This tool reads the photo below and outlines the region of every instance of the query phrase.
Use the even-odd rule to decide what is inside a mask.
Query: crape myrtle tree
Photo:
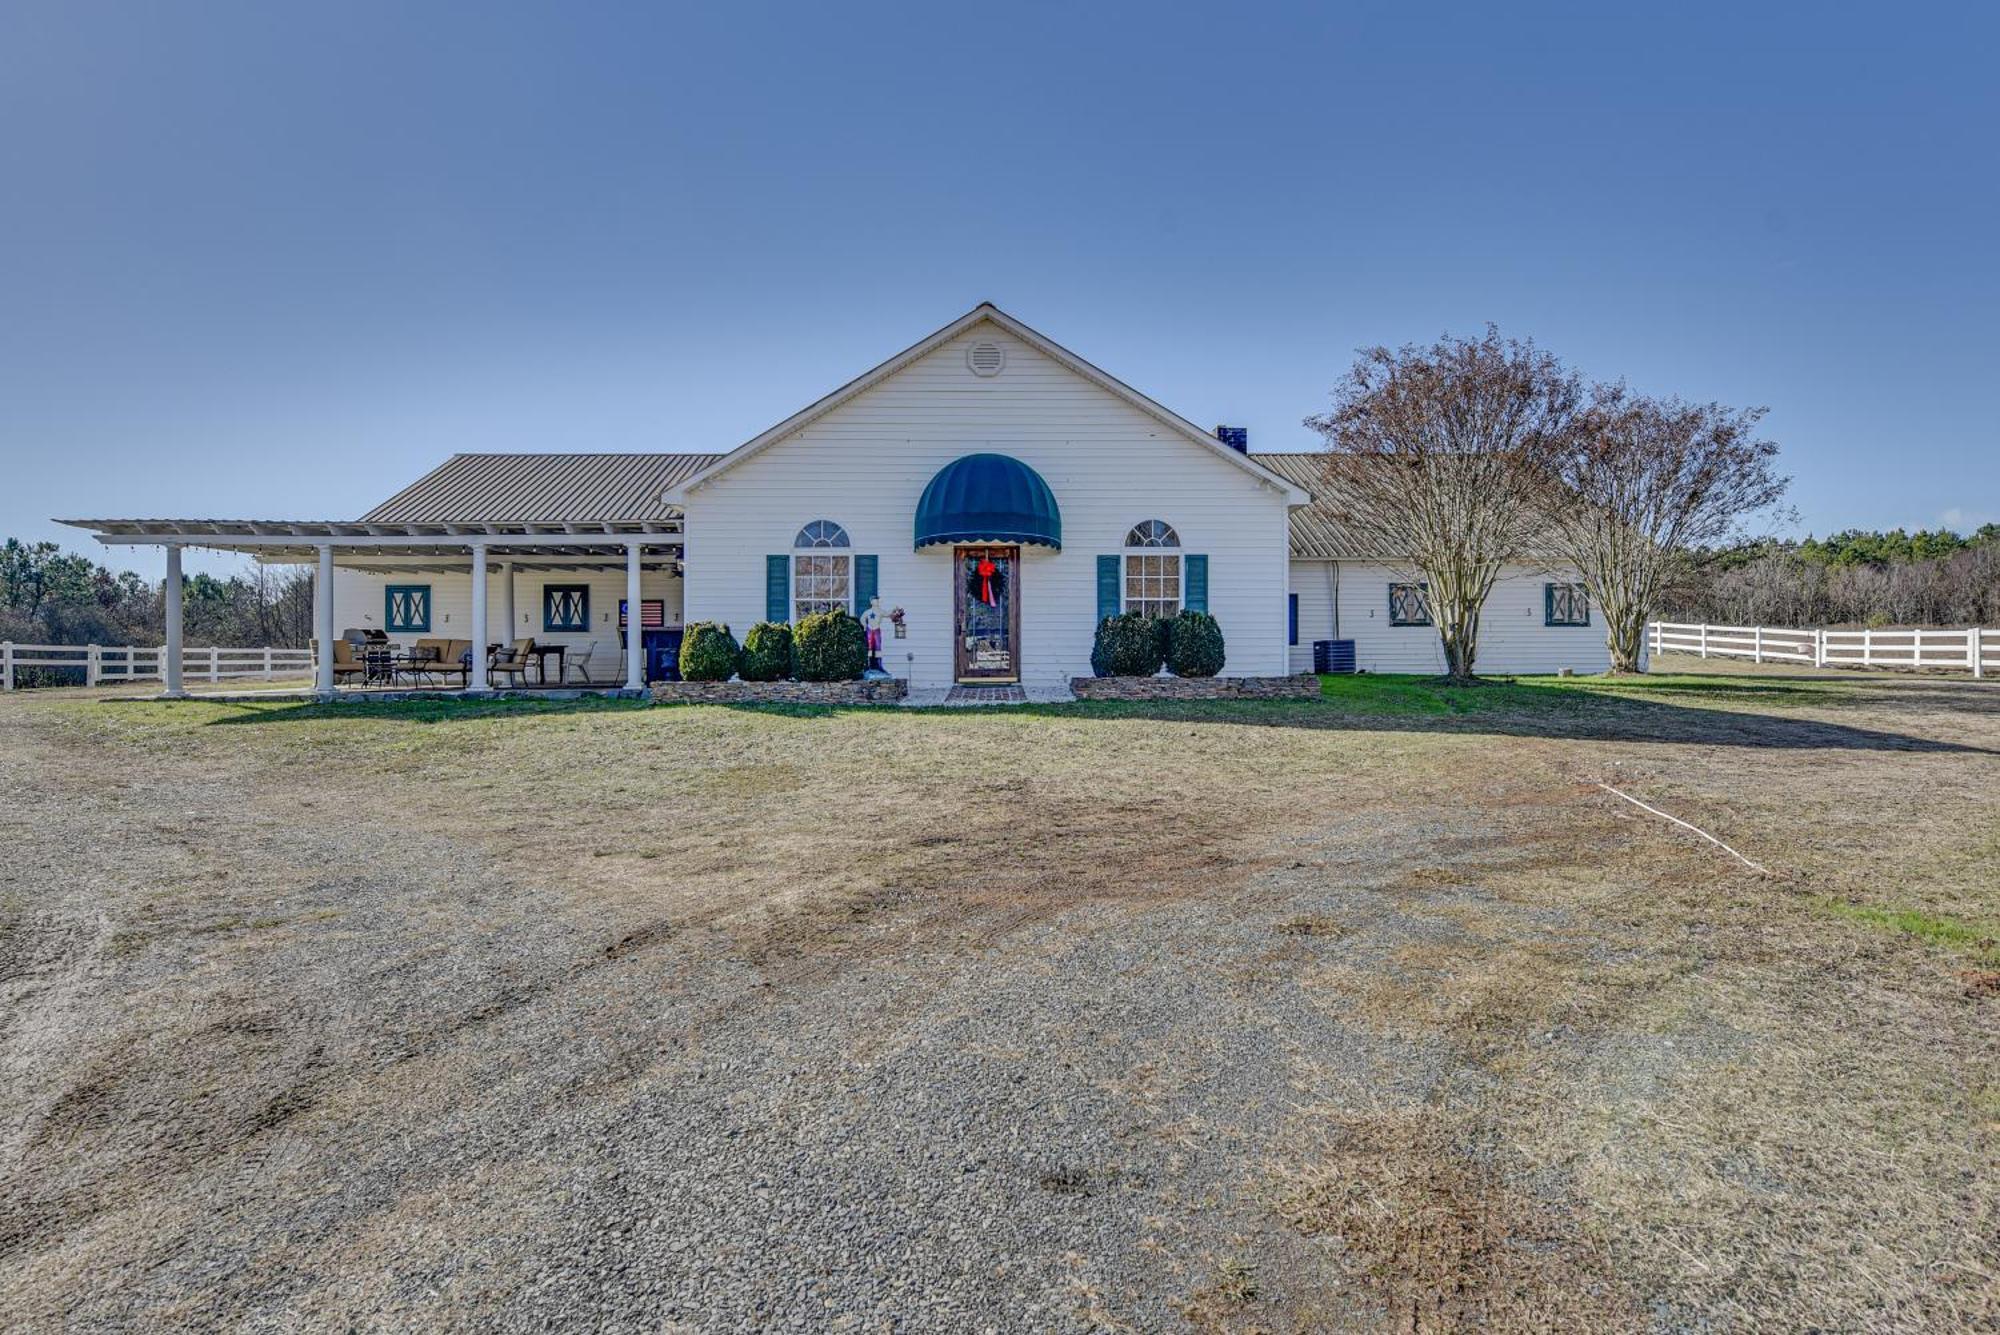
[[[1333,410],[1305,421],[1325,438],[1331,451],[1317,490],[1336,516],[1369,552],[1414,568],[1428,584],[1428,605],[1442,642],[1450,679],[1461,684],[1474,680],[1481,611],[1503,566],[1527,559],[1537,537],[1546,470],[1534,461],[1562,449],[1585,397],[1579,379],[1531,342],[1502,337],[1491,324],[1481,338],[1444,337],[1428,347],[1366,348],[1334,395]]]
[[[1588,405],[1555,447],[1533,455],[1543,479],[1541,552],[1550,564],[1576,569],[1603,616],[1612,672],[1636,672],[1648,620],[1672,579],[1684,571],[1691,552],[1732,538],[1744,518],[1779,502],[1789,482],[1772,468],[1778,446],[1756,435],[1763,408],[1742,409],[1638,395],[1619,384],[1595,386]]]

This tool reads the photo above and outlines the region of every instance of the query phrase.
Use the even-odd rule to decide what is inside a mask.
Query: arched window
[[[812,614],[848,608],[851,597],[851,558],[846,551],[850,546],[848,535],[840,525],[829,520],[819,519],[806,524],[795,537],[794,547],[798,549],[793,558],[792,619],[796,621]]]
[[[1177,533],[1172,526],[1159,519],[1143,521],[1132,528],[1127,535],[1125,546],[1138,548],[1155,547],[1180,547],[1180,542]]]
[[[1183,606],[1182,559],[1178,551],[1180,540],[1174,528],[1163,520],[1149,519],[1134,525],[1125,539],[1123,607],[1126,612],[1137,611],[1153,617],[1174,617]]]
[[[850,544],[845,529],[832,521],[821,519],[806,524],[799,532],[793,546],[800,548],[847,548]]]

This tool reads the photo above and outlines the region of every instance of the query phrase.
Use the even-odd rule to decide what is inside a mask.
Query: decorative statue
[[[882,626],[884,619],[879,597],[871,597],[869,604],[862,614],[860,620],[865,633],[868,656],[868,671],[877,672],[884,671],[882,660]]]

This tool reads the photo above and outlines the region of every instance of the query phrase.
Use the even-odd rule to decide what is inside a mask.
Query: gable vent
[[[984,377],[991,377],[1000,373],[1006,362],[1005,346],[990,340],[980,340],[971,344],[967,351],[967,364],[974,374]]]

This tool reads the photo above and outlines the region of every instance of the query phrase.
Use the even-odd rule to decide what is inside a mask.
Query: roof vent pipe
[[[1247,428],[1217,425],[1214,429],[1214,434],[1217,439],[1240,453],[1247,453]]]

